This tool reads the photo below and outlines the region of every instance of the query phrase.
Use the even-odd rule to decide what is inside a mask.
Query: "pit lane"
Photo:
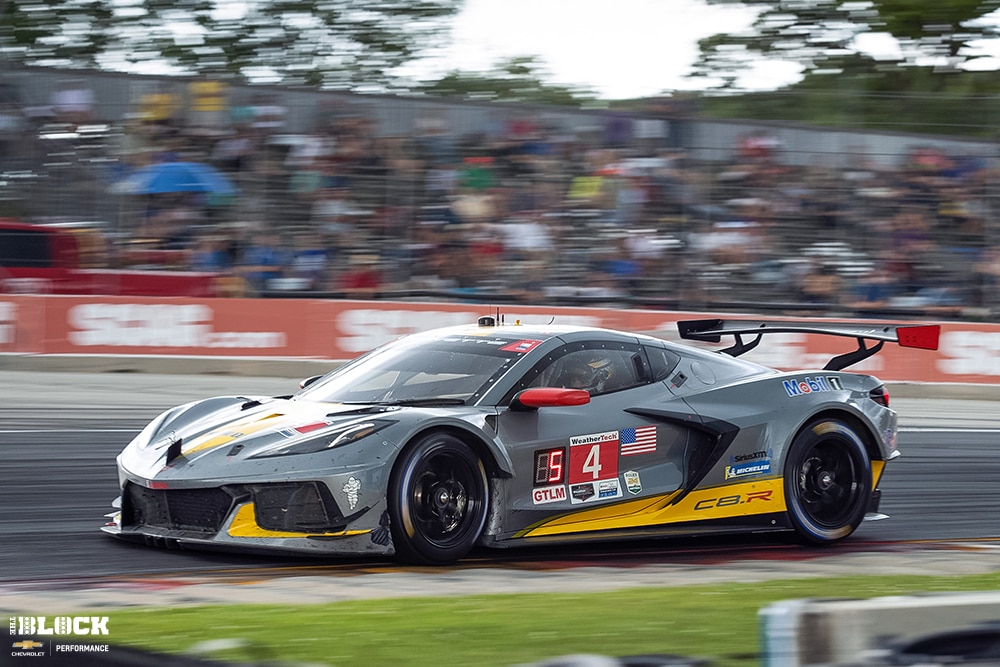
[[[400,567],[388,559],[324,560],[154,549],[115,541],[98,531],[116,491],[115,455],[148,420],[166,407],[205,396],[224,393],[279,395],[295,390],[295,379],[178,375],[2,372],[0,378],[4,399],[0,407],[0,582],[5,591],[64,590],[101,586],[154,590],[211,582],[246,582],[279,578],[303,580],[347,576],[355,589],[360,577],[390,576],[389,591],[432,591],[442,578],[440,570]],[[832,548],[806,548],[774,536],[630,542],[476,552],[449,572],[462,583],[462,572],[490,573],[487,579],[500,590],[517,589],[503,573],[518,572],[537,583],[536,574],[555,582],[597,569],[615,568],[618,586],[644,581],[659,571],[683,572],[685,584],[697,580],[709,569],[780,572],[857,571],[859,558],[870,565],[880,559],[898,569],[926,567],[938,574],[943,563],[965,562],[970,551],[980,554],[983,568],[1000,568],[1000,488],[994,481],[1000,466],[1000,404],[993,401],[899,398],[892,403],[901,414],[900,447],[905,455],[891,464],[883,482],[883,509],[892,519],[864,524],[849,540]],[[398,575],[422,574],[425,584],[402,583]]]

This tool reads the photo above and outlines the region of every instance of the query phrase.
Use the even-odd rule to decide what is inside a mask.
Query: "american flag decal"
[[[652,453],[656,452],[656,425],[652,425],[635,428],[625,428],[620,430],[620,454],[623,456]]]

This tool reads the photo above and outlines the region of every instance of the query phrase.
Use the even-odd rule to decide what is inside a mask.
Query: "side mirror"
[[[516,411],[529,411],[545,407],[564,407],[584,405],[590,403],[590,394],[587,390],[553,387],[540,387],[522,390],[511,400],[510,409]]]
[[[303,389],[309,386],[324,376],[322,375],[317,375],[304,379],[299,382],[299,388]]]

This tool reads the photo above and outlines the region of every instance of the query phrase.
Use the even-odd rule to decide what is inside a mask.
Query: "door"
[[[517,389],[539,386],[560,386],[587,390],[591,395],[589,405],[546,407],[531,411],[513,411],[501,407],[497,421],[499,437],[508,448],[516,475],[504,485],[506,514],[502,533],[509,536],[570,512],[576,517],[562,517],[558,523],[572,532],[641,525],[643,513],[675,492],[683,485],[685,452],[689,442],[689,430],[683,426],[633,414],[626,409],[645,402],[661,391],[666,401],[672,399],[667,389],[652,378],[645,353],[638,345],[592,341],[567,345],[547,357],[527,373]]]

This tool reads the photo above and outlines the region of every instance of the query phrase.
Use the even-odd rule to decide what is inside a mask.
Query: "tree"
[[[312,85],[335,89],[367,89],[390,90],[396,84],[393,70],[447,38],[447,19],[459,11],[462,0],[250,0],[224,3],[213,0],[119,0],[113,3],[99,0],[0,0],[0,57],[9,62],[29,65],[126,70],[153,64],[175,74],[222,73],[248,80],[289,85]]]
[[[439,80],[414,86],[414,91],[437,96],[447,96],[481,100],[499,100],[559,105],[577,106],[596,99],[596,93],[590,90],[542,83],[545,75],[536,59],[530,56],[518,56],[497,63],[491,71],[482,73],[453,70]]]
[[[717,88],[739,89],[741,76],[755,63],[778,60],[798,63],[804,76],[831,74],[861,74],[883,76],[892,68],[931,66],[952,71],[964,70],[984,54],[976,48],[977,40],[995,38],[998,26],[982,18],[1000,6],[1000,0],[937,0],[933,2],[914,2],[910,0],[744,0],[739,3],[760,9],[750,32],[745,34],[717,34],[700,41],[700,56],[693,73],[694,78],[715,80]],[[895,53],[878,57],[863,53],[858,38],[881,36],[894,39],[899,48]],[[736,0],[707,0],[717,4],[732,3]]]
[[[998,26],[982,19],[1000,6],[998,0],[951,0],[929,3],[915,3],[910,0],[875,0],[875,4],[886,31],[900,41],[907,62],[922,58],[937,59],[944,67],[960,67],[983,56],[970,42],[997,36]]]

